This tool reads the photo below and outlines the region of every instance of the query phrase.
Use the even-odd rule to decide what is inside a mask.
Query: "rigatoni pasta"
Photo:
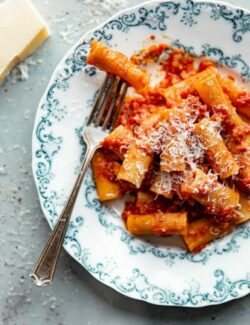
[[[232,215],[232,219],[233,223],[238,224],[240,224],[250,220],[250,198],[243,194],[240,195],[239,206],[234,211]]]
[[[100,42],[94,40],[87,61],[110,74],[117,75],[134,88],[125,99],[115,128],[101,143],[102,148],[93,156],[92,167],[98,195],[101,201],[120,198],[124,194],[130,194],[130,198],[126,203],[122,215],[125,225],[130,233],[136,236],[153,235],[158,236],[181,235],[189,252],[197,253],[212,241],[233,231],[234,227],[250,219],[250,130],[249,121],[250,95],[248,91],[237,85],[231,76],[222,76],[217,69],[215,63],[201,58],[197,60],[180,49],[176,49],[166,44],[155,45],[134,55],[131,60],[123,54],[110,49]],[[159,63],[159,67],[164,76],[155,86],[150,85],[150,78],[146,68],[153,63]]]
[[[204,248],[208,243],[233,231],[233,226],[229,223],[217,224],[210,218],[203,217],[189,223],[188,228],[187,234],[183,236],[184,241],[188,249],[193,253],[198,252]]]
[[[207,211],[213,214],[220,214],[225,215],[231,213],[238,206],[239,202],[239,193],[235,190],[228,187],[218,182],[215,176],[206,174],[200,169],[195,169],[194,171],[190,172],[183,183],[181,187],[181,191],[184,196],[188,195],[200,203],[205,207]]]
[[[99,199],[102,201],[106,201],[109,200],[116,199],[122,196],[122,189],[119,183],[117,182],[116,177],[121,165],[114,156],[108,157],[104,151],[99,150],[95,152],[92,161],[92,167]]]
[[[181,141],[175,136],[174,135],[170,141],[165,141],[163,144],[162,149],[163,147],[162,152],[160,156],[160,167],[161,171],[169,172],[174,171],[181,171],[181,172],[185,171],[186,167],[185,156],[185,152],[183,149]]]
[[[227,124],[234,127],[241,126],[243,122],[236,112],[235,108],[232,105],[227,95],[223,91],[215,72],[214,69],[209,71],[208,70],[202,73],[204,74],[198,74],[194,79],[194,85],[199,94],[202,99],[212,110],[216,112],[225,111],[227,112]]]
[[[173,197],[173,193],[171,181],[171,177],[169,177],[169,174],[163,171],[159,171],[154,178],[150,187],[150,191],[155,193],[156,194],[161,195],[168,199],[170,199]]]
[[[87,59],[87,64],[92,64],[101,69],[111,74],[114,74],[124,79],[131,85],[137,89],[142,89],[146,87],[148,83],[148,75],[131,62],[124,54],[112,50],[99,41],[94,40],[91,47],[91,51]]]
[[[236,161],[231,153],[227,148],[225,144],[216,127],[216,122],[215,122],[208,118],[203,118],[200,122],[196,124],[194,129],[196,133],[201,140],[205,147],[206,152],[211,164],[212,168],[214,172],[219,174],[222,179],[224,179],[237,174],[239,171],[239,167]]]
[[[247,118],[250,118],[250,92],[245,89],[242,88],[236,84],[234,79],[231,77],[227,77],[223,78],[219,77],[219,80],[223,89],[223,91],[227,94],[233,105],[236,109],[237,112],[241,114]]]
[[[137,214],[132,214],[128,215],[127,221],[127,225],[128,229],[132,234],[137,235],[174,235],[172,234],[185,235],[187,232],[187,213],[185,212],[172,213],[168,212],[167,213],[157,212],[158,213],[144,214],[145,215]]]
[[[140,187],[152,161],[153,157],[154,156],[150,153],[149,153],[135,144],[132,144],[128,150],[127,152],[124,160],[117,176],[119,180],[124,180],[132,184],[137,188],[139,188]]]
[[[124,156],[130,146],[133,142],[134,141],[133,136],[133,134],[131,130],[121,125],[120,125],[114,129],[102,142],[102,147],[111,150],[111,151],[116,153],[121,159],[124,159]]]

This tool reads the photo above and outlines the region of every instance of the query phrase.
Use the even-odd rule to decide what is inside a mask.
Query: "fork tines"
[[[118,77],[114,77],[107,75],[100,89],[94,105],[90,115],[87,122],[87,125],[92,125],[96,127],[102,127],[103,130],[112,130],[114,127],[117,119],[124,99],[126,95],[127,89],[128,87],[126,83]]]

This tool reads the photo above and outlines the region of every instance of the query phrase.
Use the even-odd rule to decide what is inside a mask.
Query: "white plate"
[[[156,34],[156,42],[169,41],[193,54],[204,55],[233,70],[244,78],[250,80],[250,16],[248,12],[220,3],[181,1],[174,0],[169,2],[153,1],[120,12],[106,23],[82,37],[66,55],[56,69],[38,108],[33,135],[33,171],[43,212],[51,227],[54,226],[72,186],[84,154],[84,145],[80,135],[86,117],[89,113],[95,94],[103,79],[103,74],[85,63],[91,39],[96,38],[129,55],[145,46],[150,45],[150,34]],[[193,255],[189,253],[174,239],[160,239],[148,242],[132,236],[127,232],[119,215],[119,203],[106,207],[98,201],[90,170],[89,170],[75,207],[65,241],[65,249],[98,280],[113,288],[122,294],[154,304],[196,307],[221,303],[244,296],[250,292],[250,225],[246,224],[240,227],[232,234],[211,244],[199,254]]]

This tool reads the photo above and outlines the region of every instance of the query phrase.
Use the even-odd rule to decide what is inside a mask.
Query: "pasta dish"
[[[110,74],[115,75],[126,81],[130,87],[121,109],[115,128],[102,142],[92,160],[92,168],[97,191],[100,201],[104,201],[118,199],[127,193],[131,194],[125,205],[122,217],[129,232],[135,236],[148,235],[164,236],[169,235],[181,235],[188,250],[194,253],[203,249],[208,243],[233,231],[234,227],[250,219],[250,126],[248,122],[250,115],[250,92],[236,81],[233,72],[228,75],[222,74],[216,63],[204,57],[195,58],[181,49],[165,44],[155,44],[134,54],[131,58],[111,49],[99,41],[93,40],[87,62]]]

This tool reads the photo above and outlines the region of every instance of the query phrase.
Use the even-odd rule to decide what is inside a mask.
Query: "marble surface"
[[[136,0],[32,0],[47,21],[52,32],[51,37],[26,65],[21,67],[25,73],[28,67],[28,79],[26,73],[21,76],[27,80],[19,81],[21,73],[18,69],[0,89],[0,251],[0,324],[7,325],[11,324],[24,325],[34,324],[39,325],[90,324],[132,324],[215,324],[249,324],[250,316],[250,296],[218,306],[195,309],[160,307],[154,306],[127,298],[96,281],[86,271],[63,251],[52,287],[36,288],[31,282],[28,275],[44,244],[49,234],[49,228],[41,212],[31,172],[31,136],[36,109],[39,101],[54,69],[58,62],[64,54],[83,33],[106,19],[118,10],[143,1]],[[250,0],[228,0],[227,2],[245,7],[250,10]]]

